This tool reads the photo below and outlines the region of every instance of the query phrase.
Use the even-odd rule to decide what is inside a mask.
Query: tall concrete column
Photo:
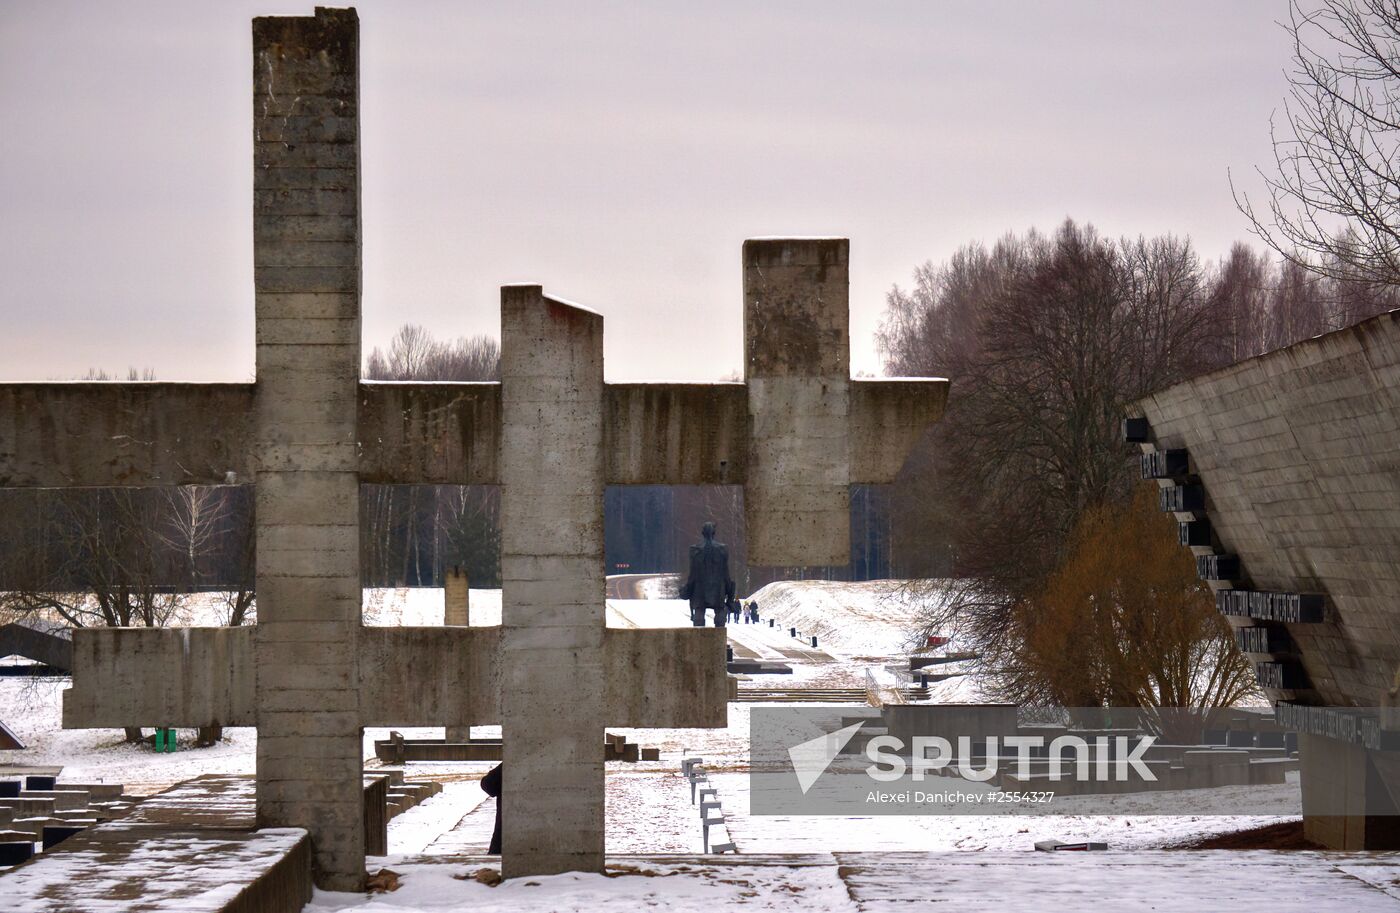
[[[470,626],[469,577],[461,567],[454,566],[445,570],[443,591],[444,599],[444,625],[453,626]],[[465,742],[471,739],[470,726],[447,726],[445,734],[447,742]]]
[[[571,870],[601,870],[604,860],[604,782],[603,737],[607,704],[604,686],[605,584],[603,554],[603,318],[596,313],[546,298],[539,286],[513,286],[502,289],[502,573],[503,587],[502,706],[504,750],[503,815],[503,875],[548,874]]]
[[[743,247],[745,326],[745,372],[751,428],[745,507],[749,564],[769,565],[844,565],[849,562],[850,400],[848,305],[848,242],[844,239],[747,240]]]
[[[354,10],[318,9],[315,16],[253,19],[254,209],[257,380],[255,409],[257,649],[257,806],[259,825],[310,827],[318,886],[336,890],[360,890],[364,879],[358,653],[361,612],[356,408],[360,357],[360,253],[358,111],[358,21]]]

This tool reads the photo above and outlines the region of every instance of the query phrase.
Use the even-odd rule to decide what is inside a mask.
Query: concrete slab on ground
[[[252,778],[213,776],[187,781],[145,801],[128,817],[91,827],[0,877],[0,895],[7,913],[91,913],[100,909],[136,913],[296,913],[311,897],[311,850],[307,831],[296,828],[252,830],[255,820]]]

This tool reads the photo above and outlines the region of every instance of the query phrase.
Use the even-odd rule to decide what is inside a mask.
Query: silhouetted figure
[[[716,529],[714,522],[706,522],[702,528],[703,543],[690,546],[690,567],[689,578],[681,591],[681,597],[689,600],[693,626],[704,626],[706,609],[714,609],[714,626],[723,627],[730,612],[735,592],[735,584],[729,573],[727,550],[723,544],[714,541]]]
[[[501,854],[502,812],[502,764],[498,764],[481,779],[481,787],[486,794],[497,799],[496,805],[494,829],[488,849],[488,854],[497,855]]]

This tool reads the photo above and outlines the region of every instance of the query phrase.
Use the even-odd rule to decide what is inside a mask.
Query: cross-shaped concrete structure
[[[602,508],[607,484],[733,484],[745,486],[750,562],[780,565],[845,564],[849,554],[849,485],[891,482],[920,433],[942,413],[944,381],[851,381],[848,364],[847,242],[839,239],[750,241],[744,245],[746,382],[741,384],[605,384],[602,316],[524,285],[503,288],[501,383],[361,383],[358,24],[354,10],[317,9],[315,16],[253,20],[255,269],[257,378],[255,384],[0,384],[0,487],[147,486],[251,481],[256,485],[257,625],[248,628],[84,629],[74,635],[74,682],[63,707],[66,727],[256,725],[258,815],[264,825],[307,827],[314,837],[318,884],[355,890],[363,883],[362,727],[503,724],[505,761],[504,868],[508,876],[601,868],[604,849],[603,728],[724,726],[727,706],[723,632],[710,629],[627,630],[606,628]],[[502,484],[503,620],[501,627],[374,628],[361,625],[358,489],[362,483]]]

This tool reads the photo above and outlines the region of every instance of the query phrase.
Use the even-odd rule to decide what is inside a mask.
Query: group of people
[[[747,601],[734,599],[729,602],[730,621],[738,622],[742,619],[743,623],[758,623],[758,602],[751,599]]]

